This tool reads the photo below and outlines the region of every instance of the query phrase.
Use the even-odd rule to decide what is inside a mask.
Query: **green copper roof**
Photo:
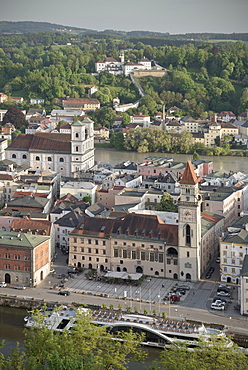
[[[42,243],[50,239],[50,237],[48,236],[36,235],[10,231],[0,231],[0,245],[3,246],[10,247],[23,248],[27,248],[32,249],[38,246]]]

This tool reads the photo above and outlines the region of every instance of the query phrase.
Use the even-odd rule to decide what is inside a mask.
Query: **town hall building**
[[[223,217],[205,212],[202,208],[202,199],[199,188],[199,180],[196,176],[192,163],[188,161],[180,182],[180,194],[178,198],[178,222],[170,224],[162,221],[157,215],[132,213],[126,214],[115,219],[107,218],[86,217],[70,234],[69,243],[69,265],[102,271],[108,270],[131,273],[139,273],[150,276],[176,279],[184,281],[198,281],[218,249],[218,239],[224,228],[224,222]]]

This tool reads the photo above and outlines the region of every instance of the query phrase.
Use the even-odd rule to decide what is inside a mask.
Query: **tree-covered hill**
[[[23,21],[14,22],[10,21],[0,21],[0,33],[21,33],[52,32],[88,32],[93,30],[91,30],[83,28],[80,28],[67,26],[55,24],[47,22],[43,22]]]
[[[176,40],[191,41],[191,42],[215,40],[219,42],[219,40],[235,40],[248,41],[248,33],[233,33],[229,34],[221,33],[200,33],[172,34],[168,32],[162,33],[163,32],[143,31],[141,30],[125,32],[127,31],[107,29],[109,30],[100,31],[89,29],[55,24],[47,22],[19,21],[15,22],[9,21],[0,21],[0,34],[40,33],[49,32],[67,32],[73,34],[92,33],[100,35],[110,35],[133,40],[133,42],[141,41],[141,42],[155,46],[159,46],[167,44],[164,40]]]

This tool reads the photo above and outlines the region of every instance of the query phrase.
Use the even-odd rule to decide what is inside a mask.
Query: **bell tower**
[[[201,208],[202,198],[200,194],[198,180],[194,171],[193,166],[191,161],[188,161],[180,182],[180,195],[177,200],[178,206],[178,243],[179,275],[179,279],[184,281],[188,280],[197,281],[200,277],[200,262],[201,240]]]

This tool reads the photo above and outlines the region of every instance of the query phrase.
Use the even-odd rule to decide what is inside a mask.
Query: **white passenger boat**
[[[210,345],[213,337],[222,339],[225,347],[232,347],[233,343],[222,331],[201,325],[193,324],[186,321],[175,321],[156,318],[150,316],[131,314],[125,314],[118,312],[102,310],[91,310],[84,308],[75,309],[73,308],[62,307],[61,309],[49,311],[41,311],[42,317],[41,323],[37,321],[37,316],[30,315],[25,318],[27,328],[37,327],[40,325],[56,331],[70,330],[76,323],[77,315],[85,314],[89,314],[93,324],[104,326],[113,334],[120,332],[132,330],[134,333],[145,334],[145,338],[141,345],[164,348],[165,347],[177,346],[179,347],[184,343],[189,350],[193,350],[197,345],[199,348],[199,339]],[[112,338],[115,339],[115,334]]]

